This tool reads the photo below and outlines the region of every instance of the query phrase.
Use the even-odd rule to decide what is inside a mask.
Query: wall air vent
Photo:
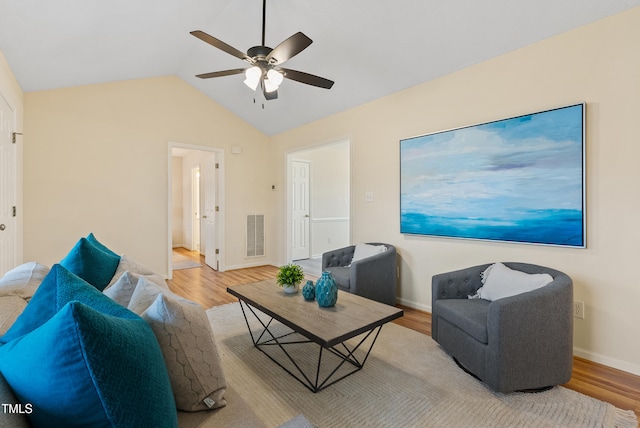
[[[264,221],[264,214],[248,214],[246,223],[247,227],[246,254],[247,257],[260,257],[265,255],[265,244]]]

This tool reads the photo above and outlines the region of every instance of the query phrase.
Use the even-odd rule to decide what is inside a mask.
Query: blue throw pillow
[[[67,303],[73,300],[82,302],[104,313],[120,316],[125,308],[115,302],[104,295],[97,289],[76,275],[70,272],[63,266],[56,264],[51,269],[24,310],[4,336],[0,337],[0,343],[6,343],[30,332],[42,325],[51,318]]]
[[[87,241],[99,249],[107,253],[117,257],[121,257],[119,255],[107,247],[99,241],[97,239],[93,233],[88,233],[90,234],[86,237]]]
[[[28,334],[0,347],[0,370],[20,402],[30,404],[32,411],[28,416],[33,427],[177,427],[177,413],[168,375],[159,346],[150,327],[141,318],[124,308],[119,316],[108,315],[77,301],[68,303],[48,321]]]
[[[108,285],[114,275],[120,261],[120,257],[106,252],[98,248],[85,238],[81,238],[65,258],[59,263],[63,266],[97,288],[101,291]]]

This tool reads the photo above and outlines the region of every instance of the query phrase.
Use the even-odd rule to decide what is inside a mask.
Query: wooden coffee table
[[[362,369],[384,324],[404,315],[401,309],[345,292],[339,291],[336,306],[329,308],[322,308],[314,301],[305,301],[300,293],[286,295],[274,280],[266,280],[258,282],[229,287],[227,291],[238,298],[254,345],[272,360],[313,392],[317,392]],[[289,346],[304,344],[319,345],[317,365],[311,373],[306,372],[295,353],[286,351]],[[321,371],[324,350],[338,357],[335,368]],[[264,349],[270,346],[279,348],[284,359],[289,361],[287,368],[283,362]],[[251,312],[251,319],[257,319],[261,326],[258,332],[252,330],[248,316]],[[281,332],[282,328],[274,329],[275,319],[288,328],[286,332]],[[271,318],[267,321],[264,316],[260,317],[255,311],[256,309]],[[348,370],[344,371],[345,362],[353,366]],[[358,357],[354,354],[362,347],[363,353]],[[299,335],[303,336],[305,340],[294,340]]]

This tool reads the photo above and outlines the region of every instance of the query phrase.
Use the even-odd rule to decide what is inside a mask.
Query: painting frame
[[[579,248],[586,248],[586,102],[570,105],[502,119],[401,139],[400,144],[400,234]]]

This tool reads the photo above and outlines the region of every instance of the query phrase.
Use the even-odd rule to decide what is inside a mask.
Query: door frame
[[[169,280],[172,279],[173,270],[172,267],[172,222],[173,218],[172,205],[173,200],[172,195],[172,150],[176,148],[215,153],[218,165],[218,180],[216,181],[217,189],[218,201],[220,208],[216,230],[219,253],[219,272],[224,272],[226,264],[225,255],[225,165],[224,157],[225,150],[220,148],[174,142],[168,142],[167,157],[168,161],[167,202],[167,275]]]
[[[8,226],[9,231],[6,233],[12,233],[12,247],[10,256],[12,259],[9,263],[7,271],[23,263],[22,224],[22,152],[22,140],[16,140],[17,135],[23,134],[16,132],[17,115],[16,110],[8,98],[3,95],[2,88],[0,88],[0,98],[6,105],[11,113],[6,117],[9,127],[7,135],[9,140],[13,139],[12,168],[12,176],[10,177],[12,190],[12,198],[11,203],[15,208],[11,218],[11,222]],[[5,271],[1,268],[0,276],[4,275]],[[0,269],[4,264],[4,260],[0,264]],[[9,207],[2,207],[2,209],[9,209]]]
[[[325,142],[297,148],[284,152],[285,159],[284,178],[285,186],[284,199],[285,209],[284,246],[285,263],[292,263],[292,231],[290,226],[292,222],[292,209],[293,205],[292,196],[290,190],[292,185],[291,162],[300,160],[299,153],[302,152],[325,148],[333,145],[345,143],[349,146],[349,163],[351,164],[353,146],[351,137],[348,136]],[[353,218],[351,198],[349,198],[349,224],[348,228],[349,242],[352,242],[352,230],[351,219]],[[353,167],[351,165],[349,178],[349,188],[351,193]],[[313,216],[310,217],[313,225]],[[311,231],[310,236],[314,235]],[[313,250],[310,255],[313,256]]]
[[[200,183],[201,167],[199,164],[197,167],[192,167],[190,175],[191,193],[191,211],[193,215],[191,216],[192,220],[191,231],[191,250],[200,252],[201,248],[201,219],[202,215],[201,210],[201,187]]]

